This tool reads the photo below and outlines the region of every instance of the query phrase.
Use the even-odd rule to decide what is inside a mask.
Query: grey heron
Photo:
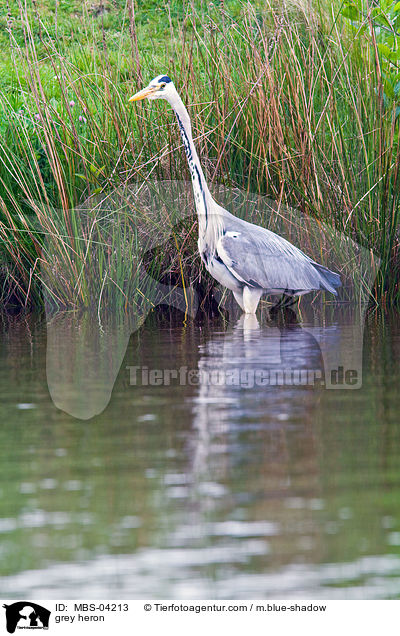
[[[172,106],[177,119],[191,175],[199,228],[198,247],[202,261],[210,274],[221,284],[231,290],[238,304],[244,312],[252,314],[256,312],[261,296],[265,294],[284,295],[295,298],[315,290],[326,290],[337,296],[336,288],[341,285],[340,276],[312,259],[284,238],[269,230],[246,221],[234,216],[216,202],[209,191],[196,149],[194,144],[189,114],[172,81],[167,75],[159,75],[152,80],[148,86],[131,97],[129,101],[164,99]]]

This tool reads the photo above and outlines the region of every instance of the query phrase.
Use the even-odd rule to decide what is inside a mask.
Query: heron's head
[[[158,99],[166,99],[167,101],[175,95],[176,91],[172,80],[166,75],[159,75],[152,80],[147,87],[138,92],[129,99],[129,102],[142,100],[146,98],[151,100]]]

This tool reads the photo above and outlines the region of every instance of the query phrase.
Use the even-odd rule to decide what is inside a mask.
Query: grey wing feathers
[[[226,223],[225,232],[217,242],[217,254],[234,276],[242,283],[272,291],[286,291],[290,293],[302,292],[321,289],[325,289],[336,295],[336,287],[340,286],[340,276],[323,266],[316,263],[296,247],[278,235],[264,228],[259,227],[240,220],[240,225],[236,220],[232,223]]]

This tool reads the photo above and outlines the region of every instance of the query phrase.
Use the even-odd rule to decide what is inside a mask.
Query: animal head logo
[[[5,604],[3,606],[6,611],[6,626],[8,633],[13,634],[17,628],[48,629],[49,621],[51,612],[45,608],[37,604],[30,601],[20,601],[9,605]]]

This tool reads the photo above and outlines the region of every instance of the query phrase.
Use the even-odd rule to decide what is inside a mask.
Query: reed
[[[331,4],[247,4],[224,2],[205,11],[200,3],[169,4],[164,13],[155,13],[151,27],[144,19],[144,13],[130,1],[117,5],[113,15],[102,2],[97,15],[87,13],[86,4],[70,32],[62,23],[36,5],[9,4],[8,60],[0,58],[0,214],[2,301],[41,307],[44,298],[56,307],[98,308],[118,301],[124,308],[142,303],[146,276],[187,289],[193,283],[206,294],[213,284],[201,267],[196,248],[196,226],[190,194],[183,183],[188,175],[175,120],[167,105],[158,102],[133,107],[126,102],[131,93],[161,71],[170,74],[191,111],[195,135],[208,179],[213,187],[274,200],[278,206],[252,208],[251,220],[274,228],[274,214],[286,218],[282,210],[295,209],[315,223],[332,227],[334,234],[348,237],[382,261],[371,296],[378,303],[396,303],[400,300],[398,215],[399,207],[399,137],[395,101],[388,104],[380,90],[380,56],[371,39],[348,26]],[[340,266],[344,282],[342,300],[349,300],[351,282],[361,269],[357,259],[339,259],[341,241],[321,241],[316,245],[312,234],[302,240],[319,261]],[[292,237],[292,217],[279,228]],[[237,207],[232,210],[249,218],[250,205]],[[118,38],[114,35],[111,20],[118,21]]]

